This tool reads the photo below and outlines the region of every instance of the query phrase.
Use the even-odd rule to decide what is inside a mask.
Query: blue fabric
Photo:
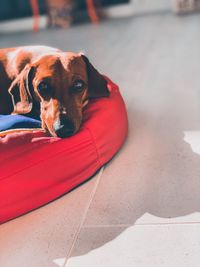
[[[33,128],[40,128],[41,126],[41,122],[38,120],[21,115],[0,115],[0,131],[4,131],[12,129],[28,128],[26,129]]]

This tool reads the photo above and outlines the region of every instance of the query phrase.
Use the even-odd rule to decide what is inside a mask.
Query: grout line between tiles
[[[104,225],[86,225],[82,226],[82,229],[97,228],[116,228],[120,227],[125,228],[135,226],[156,226],[160,225],[158,226],[167,225],[191,225],[195,224],[200,225],[200,222],[196,221],[198,222],[170,222],[154,223],[140,223],[126,224]]]
[[[91,193],[87,204],[81,220],[76,232],[70,249],[66,257],[65,261],[63,265],[63,267],[65,267],[67,266],[67,262],[71,254],[76,242],[78,238],[78,236],[81,230],[82,227],[83,229],[83,225],[85,220],[90,206],[95,194],[100,181],[102,175],[105,168],[106,167],[102,167],[99,172],[97,178],[97,180]]]

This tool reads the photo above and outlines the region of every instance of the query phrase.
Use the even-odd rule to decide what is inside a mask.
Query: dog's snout
[[[73,135],[75,131],[75,127],[73,122],[69,119],[63,116],[61,118],[54,123],[54,129],[57,136],[61,138],[67,137]]]

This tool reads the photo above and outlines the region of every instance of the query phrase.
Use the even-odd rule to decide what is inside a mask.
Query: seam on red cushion
[[[92,134],[91,130],[87,127],[84,128],[87,129],[93,141],[93,144],[96,151],[97,157],[99,163],[99,167],[102,167],[103,165],[100,159],[100,157],[97,147],[96,141],[93,134]]]
[[[23,148],[20,152],[19,150],[18,156],[19,155],[26,153],[27,153],[36,149],[38,148],[36,147],[40,147],[40,148],[44,145],[54,143],[49,141],[51,140],[45,140],[45,141],[41,143],[37,143],[31,142],[31,146],[26,147],[23,151]],[[13,154],[9,155],[8,156],[3,158],[4,159],[0,159],[0,163],[1,163],[8,160],[13,160],[11,159],[17,155],[11,155]],[[27,142],[25,145],[28,144]],[[5,151],[2,152],[5,153]]]
[[[52,158],[54,158],[61,154],[66,152],[68,149],[69,148],[65,149],[47,158],[47,156],[45,159],[41,160],[38,161],[33,164],[31,164],[28,166],[15,172],[10,175],[5,176],[1,179],[0,180],[1,181],[8,179],[14,175],[15,175],[25,170],[37,165],[41,164],[41,163],[46,161]],[[91,138],[92,136],[91,144],[93,144],[94,147],[97,155],[97,159],[99,163],[99,159],[95,145],[93,143],[94,143],[92,135],[90,134]],[[90,133],[90,131],[88,132]],[[100,166],[101,168],[101,165]]]

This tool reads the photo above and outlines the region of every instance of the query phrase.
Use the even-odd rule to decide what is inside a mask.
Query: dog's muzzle
[[[75,126],[73,122],[65,116],[60,116],[60,118],[53,124],[54,130],[57,136],[61,138],[69,137],[70,136],[74,134],[75,132]]]

